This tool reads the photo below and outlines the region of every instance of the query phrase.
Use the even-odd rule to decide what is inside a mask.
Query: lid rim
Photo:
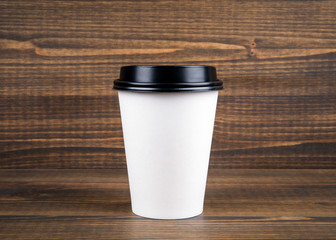
[[[113,89],[120,91],[124,91],[141,92],[162,92],[160,93],[167,92],[195,92],[214,91],[218,91],[223,89],[224,88],[220,87],[216,86],[218,87],[202,87],[196,88],[167,88],[163,89],[153,88],[147,88],[129,87],[114,87]]]
[[[169,87],[180,86],[190,86],[194,87],[211,86],[215,86],[222,85],[222,81],[218,80],[210,82],[190,82],[186,83],[176,82],[169,83],[159,82],[155,83],[137,82],[123,81],[119,79],[118,79],[114,81],[115,86],[116,85],[119,86],[123,85],[124,86],[128,85],[137,86],[145,86],[143,87],[150,86],[165,86]]]

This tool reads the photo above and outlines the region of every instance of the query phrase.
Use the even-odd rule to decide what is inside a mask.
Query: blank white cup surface
[[[215,116],[218,91],[159,93],[148,93],[124,91],[118,91],[127,164],[131,198],[132,211],[137,215],[144,217],[158,219],[182,219],[197,216],[203,212],[204,198]]]

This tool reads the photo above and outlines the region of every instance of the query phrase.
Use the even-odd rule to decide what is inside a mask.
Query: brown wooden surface
[[[219,78],[224,80],[225,90],[220,93],[213,143],[211,167],[226,168],[336,168],[336,1],[271,1],[267,0],[243,1],[171,1],[16,1],[2,0],[0,4],[0,168],[125,168],[125,163],[121,129],[116,92],[112,91],[112,81],[118,77],[119,68],[123,65],[136,64],[204,64],[216,66]]]
[[[201,216],[184,220],[152,220],[139,217],[131,213],[126,169],[114,169],[106,170],[98,169],[84,170],[76,169],[74,170],[0,170],[0,239],[162,239],[306,239],[336,239],[336,170],[309,170],[305,169],[293,170],[241,170],[235,169],[231,170],[215,169],[210,170],[206,192],[204,212]]]

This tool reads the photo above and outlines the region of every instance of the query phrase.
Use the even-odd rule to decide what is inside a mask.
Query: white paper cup
[[[135,214],[144,217],[158,219],[179,219],[193,217],[202,214],[211,146],[218,92],[219,90],[186,92],[138,92],[118,90],[120,107],[130,189],[132,210]]]

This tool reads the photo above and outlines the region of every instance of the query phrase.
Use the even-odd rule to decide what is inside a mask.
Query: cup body
[[[130,188],[132,211],[137,215],[149,218],[160,219],[179,219],[192,217],[201,214],[203,210],[204,198],[213,131],[218,93],[218,91],[161,93],[155,92],[142,92],[118,91],[126,156],[127,166]]]

